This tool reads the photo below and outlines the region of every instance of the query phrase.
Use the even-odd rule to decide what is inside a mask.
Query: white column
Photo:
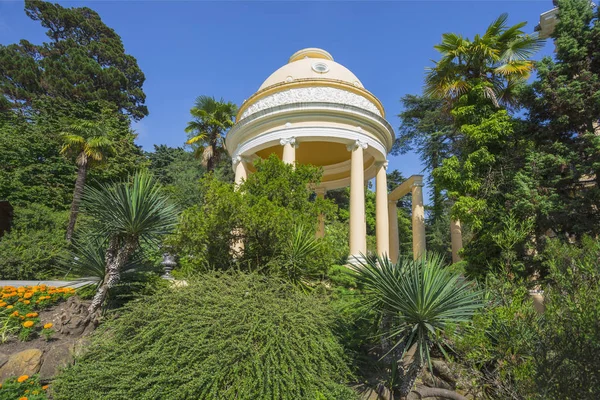
[[[388,206],[389,228],[389,238],[390,254],[389,256],[392,262],[397,262],[399,255],[399,249],[400,245],[399,240],[398,214],[397,205],[397,200],[388,200]]]
[[[317,239],[318,238],[322,238],[324,237],[325,229],[325,221],[324,216],[321,212],[318,217],[318,226],[316,234]],[[323,199],[326,192],[325,188],[321,187],[320,187],[315,190],[316,192],[317,198],[322,199]]]
[[[376,186],[376,229],[377,251],[378,255],[382,257],[390,257],[390,237],[388,207],[388,199],[387,178],[386,171],[388,162],[377,163]]]
[[[355,263],[362,255],[366,255],[367,250],[366,245],[366,228],[365,205],[364,176],[364,157],[363,152],[369,145],[365,142],[357,140],[347,147],[351,153],[351,165],[350,188],[350,263]]]
[[[234,155],[233,160],[233,168],[235,171],[235,190],[237,190],[242,183],[247,179],[248,171],[245,162],[242,157],[238,155]],[[242,256],[244,249],[244,243],[241,239],[232,243],[230,250],[231,253],[234,258],[238,258]],[[241,237],[243,232],[240,228],[236,228],[231,232],[236,236]]]
[[[424,253],[426,249],[425,222],[424,216],[423,193],[422,188],[424,183],[420,182],[415,182],[412,186],[412,216],[413,250],[413,255],[415,259],[419,258]]]
[[[236,186],[237,186],[241,185],[243,181],[247,179],[248,170],[247,169],[246,164],[242,158],[242,157],[238,155],[233,157],[233,168],[235,172],[235,182]]]
[[[280,140],[280,144],[283,146],[283,150],[282,161],[288,164],[294,164],[296,160],[296,151],[297,143],[295,137],[290,137],[288,138],[284,138]]]
[[[451,219],[450,225],[451,237],[452,258],[452,262],[455,263],[461,261],[461,258],[458,253],[463,248],[462,239],[462,230],[460,220],[456,219]]]

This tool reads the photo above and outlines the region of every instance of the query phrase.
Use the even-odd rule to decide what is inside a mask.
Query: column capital
[[[411,188],[418,187],[424,187],[424,185],[422,181],[416,181],[412,183]]]
[[[377,168],[382,167],[387,170],[389,164],[388,160],[383,161],[377,162],[375,164]]]
[[[353,142],[347,145],[347,150],[349,151],[353,151],[359,148],[359,147],[365,150],[368,148],[368,143],[359,139],[358,139]]]
[[[324,187],[318,187],[314,189],[315,193],[319,194],[323,194],[324,195],[327,191],[328,190]]]
[[[247,161],[246,157],[244,157],[236,153],[234,153],[234,155],[232,157],[232,165],[235,169],[240,162],[245,162]]]
[[[392,205],[391,204],[397,205],[398,201],[399,200],[396,200],[388,199],[388,204]]]
[[[284,138],[280,139],[280,142],[281,146],[285,146],[286,144],[290,144],[291,146],[295,148],[298,147],[298,143],[296,139],[296,137],[286,137],[288,138]]]

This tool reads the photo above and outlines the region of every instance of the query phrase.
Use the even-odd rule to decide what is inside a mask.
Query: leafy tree
[[[443,56],[429,72],[426,77],[426,95],[455,101],[475,87],[480,86],[483,90],[483,94],[497,106],[500,102],[512,105],[514,88],[526,80],[533,69],[533,63],[529,58],[541,47],[543,42],[535,35],[526,35],[522,29],[527,23],[523,22],[512,26],[507,26],[508,14],[503,14],[490,24],[483,35],[477,35],[471,40],[454,33],[447,33],[442,35],[442,42],[434,47]]]
[[[177,213],[174,205],[170,204],[161,187],[152,176],[145,172],[138,172],[128,181],[123,181],[98,187],[88,187],[83,196],[84,213],[94,219],[98,235],[107,238],[108,242],[105,258],[105,278],[99,287],[89,308],[90,313],[95,314],[104,301],[109,290],[118,283],[124,266],[139,247],[141,242],[156,245],[161,235],[169,233],[176,223]]]
[[[159,145],[154,144],[154,152],[146,152],[145,154],[150,162],[149,169],[160,183],[164,185],[172,184],[174,177],[170,176],[168,168],[177,160],[184,156],[185,152],[184,148],[173,148],[163,144]]]
[[[393,368],[399,367],[402,383],[398,389],[401,396],[406,397],[413,387],[417,376],[426,364],[431,368],[430,353],[433,346],[437,346],[444,354],[442,335],[446,329],[452,325],[469,321],[480,306],[479,293],[457,273],[444,268],[443,258],[429,254],[415,261],[410,257],[402,257],[396,265],[386,258],[370,257],[354,269],[358,284],[362,286],[367,300],[366,307],[374,310],[384,318],[388,319],[389,323],[385,324],[381,335],[392,342],[390,348],[383,349],[384,352],[394,352],[399,355],[393,360]],[[403,356],[413,347],[415,351],[410,365],[402,365]]]
[[[344,350],[332,332],[335,319],[329,306],[319,296],[304,294],[288,283],[256,274],[210,272],[188,280],[189,285],[178,289],[165,288],[155,294],[127,304],[115,319],[107,321],[93,337],[91,345],[73,366],[66,368],[53,382],[53,395],[56,400],[73,399],[83,400],[101,398],[122,399],[126,398],[175,400],[192,398],[211,399],[258,399],[305,400],[324,399],[348,400],[358,398],[345,383],[352,379]]]
[[[67,215],[64,211],[58,212],[40,204],[31,203],[26,207],[15,207],[14,212],[15,217],[11,231],[4,234],[0,240],[0,276],[4,279],[13,279],[38,280],[57,277],[61,275],[58,267],[63,256],[67,255],[67,244],[64,240]]]
[[[199,156],[209,172],[213,171],[218,160],[224,152],[224,135],[229,128],[233,126],[237,107],[234,103],[226,102],[222,99],[218,101],[213,97],[205,96],[199,96],[196,100],[194,107],[190,110],[193,120],[189,122],[185,130],[190,136],[189,140],[185,143],[196,146],[194,152]]]
[[[65,132],[61,133],[61,137],[64,144],[60,152],[65,155],[76,156],[77,175],[70,212],[70,216],[66,234],[67,241],[71,241],[74,230],[87,175],[88,169],[94,166],[95,163],[100,163],[104,161],[108,154],[114,151],[105,125],[100,123],[86,120],[82,120],[74,123],[69,126]]]
[[[51,135],[37,119],[30,122],[16,115],[0,113],[0,179],[0,198],[8,200],[15,206],[25,206],[32,203],[43,205],[58,210],[66,209],[71,200],[71,195],[73,191],[72,182],[74,182],[74,168],[65,158],[60,155],[60,143],[56,135]]]
[[[445,107],[443,100],[429,97],[406,95],[401,100],[404,109],[399,115],[402,122],[399,133],[392,150],[393,155],[404,154],[410,151],[416,150],[426,170],[429,174],[428,181],[432,188],[432,205],[428,223],[433,223],[443,216],[446,200],[438,183],[433,178],[430,172],[441,166],[442,161],[453,154],[456,138],[456,129],[451,116]]]
[[[51,41],[38,46],[22,39],[20,43],[6,46],[0,45],[0,63],[3,67],[0,71],[0,92],[2,96],[1,109],[11,109],[23,112],[32,107],[36,100],[47,98],[54,100],[82,103],[98,101],[105,101],[112,104],[122,113],[130,116],[137,121],[149,113],[144,103],[145,95],[142,88],[145,78],[134,57],[125,53],[124,47],[120,37],[110,28],[104,24],[96,12],[86,7],[80,8],[65,8],[57,4],[35,0],[25,0],[25,11],[30,18],[40,22],[42,26],[48,29],[46,33]]]

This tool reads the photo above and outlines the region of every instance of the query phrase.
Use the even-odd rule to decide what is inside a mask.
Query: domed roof
[[[294,53],[290,58],[287,64],[277,70],[268,77],[259,88],[259,91],[270,86],[286,82],[291,82],[301,79],[322,79],[343,81],[358,87],[362,88],[363,86],[359,79],[348,69],[342,65],[334,61],[332,56],[325,50],[314,48],[307,48]]]

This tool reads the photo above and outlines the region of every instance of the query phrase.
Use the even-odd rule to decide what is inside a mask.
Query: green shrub
[[[307,165],[290,166],[273,156],[265,160],[258,160],[255,164],[256,172],[249,175],[247,180],[236,190],[233,184],[218,181],[210,174],[201,180],[203,194],[201,204],[189,208],[183,212],[176,232],[168,242],[179,256],[181,269],[187,272],[215,269],[225,270],[233,266],[246,270],[259,270],[281,276],[289,276],[289,268],[285,268],[289,262],[291,246],[299,229],[316,233],[319,214],[331,215],[336,208],[330,200],[315,198],[313,191],[320,179],[320,169]],[[321,279],[328,267],[345,254],[346,241],[337,243],[327,239],[319,239],[312,256],[305,259],[301,268],[303,280]],[[235,242],[244,244],[243,252],[228,251]]]
[[[0,239],[0,276],[4,279],[41,279],[56,276],[59,259],[66,254],[67,244],[65,237],[67,218],[67,212],[56,212],[42,205],[32,204],[26,207],[16,207],[14,211],[14,218],[12,230]]]
[[[485,396],[484,398],[501,399],[511,398],[520,399],[533,399],[535,367],[531,350],[538,339],[540,318],[534,309],[531,299],[524,285],[515,283],[489,275],[486,284],[486,305],[474,316],[471,328],[463,327],[457,330],[449,329],[454,343],[455,359],[466,368],[466,380],[471,389]]]
[[[130,303],[120,310],[118,317],[105,323],[95,335],[87,352],[71,367],[63,371],[54,382],[55,399],[171,399],[327,399],[338,400],[355,398],[354,393],[343,384],[351,379],[342,348],[331,331],[333,320],[332,312],[317,296],[304,294],[277,280],[253,274],[233,273],[229,274],[209,273],[191,281],[188,287],[166,288],[153,295]]]
[[[548,241],[547,249],[541,256],[543,267],[549,272],[543,283],[545,313],[539,314],[535,311],[525,283],[488,276],[487,285],[489,302],[486,308],[474,318],[474,328],[456,342],[458,361],[469,368],[472,386],[492,398],[553,399],[597,399],[600,395],[600,302],[600,241],[584,237],[580,245],[569,244],[554,240]]]

